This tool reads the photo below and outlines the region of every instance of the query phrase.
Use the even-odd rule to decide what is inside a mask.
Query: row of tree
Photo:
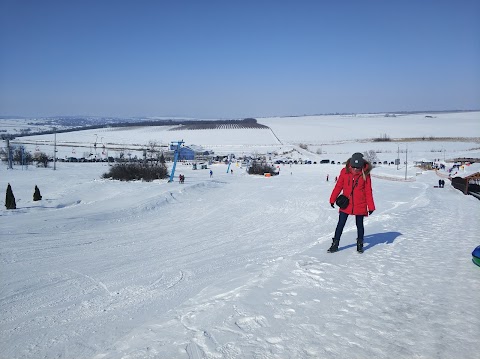
[[[9,182],[6,191],[6,193],[5,206],[7,210],[12,209],[16,209],[16,201],[10,184]],[[33,195],[33,199],[34,201],[38,201],[42,199],[39,188],[35,185],[34,193]]]
[[[49,159],[48,155],[43,152],[36,152],[32,156],[32,153],[26,150],[24,146],[17,146],[12,148],[11,157],[13,164],[24,165],[30,165],[35,162],[38,166],[48,167]],[[9,155],[5,149],[1,148],[0,151],[0,158],[4,161],[8,161]]]
[[[169,175],[167,167],[164,163],[158,163],[149,162],[145,163],[120,163],[113,166],[109,169],[109,171],[103,174],[102,178],[109,179],[124,181],[140,180],[148,182],[158,179],[163,179],[168,177]]]

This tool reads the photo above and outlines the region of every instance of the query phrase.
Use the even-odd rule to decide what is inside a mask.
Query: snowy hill
[[[408,142],[408,167],[382,166],[373,169],[373,189],[377,210],[365,220],[365,252],[360,255],[355,252],[356,229],[352,218],[347,222],[338,253],[327,254],[339,213],[327,201],[342,165],[280,165],[280,175],[269,178],[247,175],[240,165],[233,164],[233,173],[228,173],[225,164],[214,164],[212,179],[206,170],[192,170],[191,166],[177,164],[177,172],[186,175],[185,185],[163,181],[126,183],[99,179],[109,169],[106,163],[59,163],[56,171],[34,167],[7,169],[4,163],[0,166],[0,189],[11,183],[17,202],[17,210],[0,209],[1,252],[0,345],[1,358],[428,358],[477,358],[480,323],[480,268],[471,263],[471,252],[478,244],[480,201],[447,185],[444,189],[434,188],[440,177],[434,172],[413,168],[412,161],[424,156],[431,160],[456,155],[479,157],[478,144],[473,140]],[[255,149],[288,147],[301,151],[296,141],[312,139],[308,146],[322,146],[325,155],[312,150],[300,154],[345,161],[351,153],[376,147],[395,159],[397,143],[359,142],[366,136],[358,132],[358,141],[333,135],[348,129],[341,126],[330,134],[317,127],[318,141],[313,142],[315,127],[309,119],[297,119],[289,125],[265,119],[271,130],[233,130],[191,131],[191,143],[216,145],[219,150],[245,152]],[[134,144],[154,138],[179,139],[175,131],[152,132],[141,128],[128,131],[107,131],[97,135]],[[431,136],[443,137],[448,129],[451,136],[480,137],[478,121],[470,119],[468,134],[459,131],[455,122],[447,120],[431,130]],[[78,132],[58,141],[89,144],[94,134]],[[361,119],[365,133],[378,135],[377,119]],[[42,201],[32,202],[34,185],[41,189]],[[412,129],[401,136],[418,137],[428,134]],[[403,177],[406,171],[411,181],[390,180]],[[272,130],[284,144],[276,143]]]

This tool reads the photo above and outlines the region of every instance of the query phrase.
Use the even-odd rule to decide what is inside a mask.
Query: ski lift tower
[[[174,149],[174,161],[172,169],[168,183],[169,182],[173,182],[176,165],[178,158],[180,149],[184,142],[182,139],[181,141],[173,142],[171,142],[170,148],[173,149]]]

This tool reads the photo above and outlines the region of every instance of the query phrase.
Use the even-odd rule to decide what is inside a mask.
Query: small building
[[[461,165],[469,164],[480,163],[480,159],[478,158],[468,158],[462,157],[464,158],[455,158],[454,157],[453,162],[457,163]]]
[[[435,168],[434,163],[433,161],[421,160],[423,161],[412,161],[414,162],[414,166],[418,167],[424,170],[431,170]]]
[[[193,145],[187,146],[181,146],[179,150],[178,159],[180,161],[190,161],[197,160],[210,161],[214,153],[215,152],[203,149],[201,146]],[[170,151],[164,154],[166,159],[173,159],[174,153],[175,148],[170,147]]]
[[[471,175],[463,177],[455,177],[451,179],[452,186],[457,189],[461,191],[466,195],[470,194],[474,196],[480,200],[480,171]]]
[[[194,160],[195,158],[195,151],[188,146],[182,146],[184,147],[180,147],[178,155],[178,160],[182,161],[183,160]]]

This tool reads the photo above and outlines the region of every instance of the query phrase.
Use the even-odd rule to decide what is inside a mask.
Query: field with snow
[[[18,209],[0,209],[0,358],[189,358],[426,358],[478,358],[478,339],[480,331],[480,268],[471,263],[471,251],[480,244],[480,200],[457,191],[447,182],[445,188],[434,188],[440,178],[447,177],[451,157],[480,157],[480,113],[437,114],[434,119],[419,115],[388,118],[373,115],[258,119],[271,130],[228,130],[168,131],[164,128],[107,129],[57,134],[60,158],[75,152],[90,151],[93,143],[104,144],[113,153],[119,145],[136,151],[150,141],[165,143],[182,139],[188,144],[200,145],[222,154],[277,153],[277,158],[289,156],[306,159],[344,161],[354,152],[376,150],[380,160],[394,160],[400,148],[402,164],[408,147],[408,166],[379,166],[372,171],[373,192],[377,210],[365,220],[365,252],[359,255],[355,249],[356,230],[353,218],[349,218],[337,253],[327,253],[339,214],[328,205],[329,197],[342,165],[280,165],[279,177],[248,176],[240,164],[232,164],[233,173],[227,172],[226,164],[212,164],[213,177],[205,170],[193,170],[190,165],[177,164],[176,175],[185,174],[185,184],[163,180],[151,182],[122,182],[100,179],[109,168],[107,163],[57,163],[57,169],[0,165],[0,189],[11,183]],[[33,150],[38,146],[52,152],[53,134],[12,140]],[[438,159],[448,167],[439,173],[413,168],[413,161]],[[383,135],[406,140],[399,142],[371,142],[366,140]],[[462,167],[461,176],[480,171],[480,165]],[[32,197],[35,184],[40,188],[43,200],[34,203]],[[408,140],[425,137],[436,140]]]
[[[443,159],[461,157],[479,147],[480,125],[480,112],[463,112],[465,113],[413,114],[386,118],[384,114],[347,116],[346,115],[275,118],[258,118],[259,123],[269,126],[269,129],[176,130],[173,126],[122,128],[111,127],[77,132],[60,133],[56,134],[57,150],[57,158],[62,159],[70,157],[104,159],[109,156],[118,157],[120,152],[141,158],[143,154],[142,149],[147,148],[150,141],[166,148],[172,142],[185,141],[185,145],[197,145],[221,155],[234,154],[238,156],[271,153],[310,160],[329,159],[342,162],[350,155],[352,150],[362,152],[372,150],[378,151],[379,160],[389,162],[397,158],[397,151],[405,152],[407,148],[417,160],[438,158]],[[29,150],[46,152],[53,157],[54,134],[36,136],[20,137],[12,140],[12,144],[23,145]],[[371,138],[380,138],[384,136],[397,141],[385,142],[372,142]],[[300,143],[308,146],[308,151],[304,153],[299,147]],[[5,128],[14,128],[11,121],[5,121]],[[21,120],[19,126],[32,121]]]

